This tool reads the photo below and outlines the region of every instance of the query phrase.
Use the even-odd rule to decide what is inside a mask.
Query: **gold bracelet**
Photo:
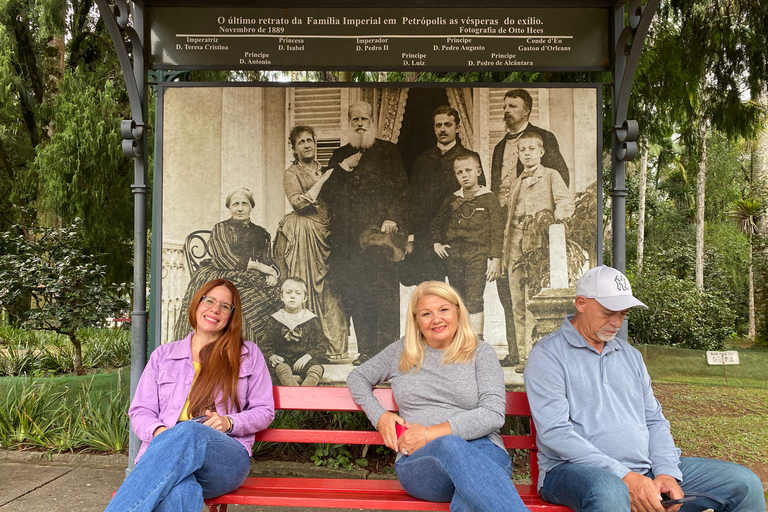
[[[426,445],[429,441],[428,440],[428,427],[426,427],[425,430],[425,443]]]

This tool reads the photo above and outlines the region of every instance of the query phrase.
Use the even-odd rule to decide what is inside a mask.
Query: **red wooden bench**
[[[231,493],[205,501],[211,512],[225,512],[229,504],[272,506],[403,510],[449,511],[449,503],[428,502],[409,496],[396,480],[331,479],[297,478],[248,477],[240,488]],[[290,387],[274,386],[275,409],[280,410],[345,411],[360,411],[346,387]],[[529,417],[531,436],[502,436],[505,446],[511,448],[529,450],[532,485],[515,485],[527,507],[533,511],[571,512],[569,508],[548,504],[537,495],[535,483],[538,478],[537,449],[535,442],[535,432],[526,395],[519,392],[507,392],[506,415]],[[383,440],[378,431],[301,430],[270,428],[256,434],[256,440],[266,442],[327,443],[383,445]],[[391,411],[398,411],[390,389],[376,389],[374,393],[384,407]]]

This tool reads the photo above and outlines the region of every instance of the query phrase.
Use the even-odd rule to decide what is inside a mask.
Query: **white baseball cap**
[[[576,284],[576,295],[594,299],[603,306],[612,311],[620,311],[634,307],[648,308],[645,304],[633,296],[631,286],[626,276],[616,269],[603,265],[591,269],[583,274]]]

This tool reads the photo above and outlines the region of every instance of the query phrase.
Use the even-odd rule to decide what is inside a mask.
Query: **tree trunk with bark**
[[[698,133],[699,135],[699,157],[697,179],[696,220],[696,237],[695,260],[695,279],[696,285],[699,290],[703,290],[704,282],[704,236],[705,214],[705,201],[706,195],[705,190],[707,158],[707,147],[706,138],[708,129],[707,124],[707,119],[702,115],[699,119]]]
[[[640,167],[639,202],[637,232],[637,275],[642,274],[644,254],[644,237],[645,219],[646,199],[648,151],[644,149],[641,154]]]
[[[759,131],[757,148],[754,152],[752,161],[756,196],[762,201],[762,211],[758,218],[758,228],[754,238],[753,253],[755,319],[755,344],[761,346],[768,346],[768,131],[765,126]],[[764,89],[760,102],[764,112],[768,111],[768,92]]]
[[[82,357],[82,349],[80,340],[77,336],[76,332],[68,332],[67,335],[72,343],[74,347],[73,364],[75,373],[80,376],[85,375],[85,371],[83,366]]]

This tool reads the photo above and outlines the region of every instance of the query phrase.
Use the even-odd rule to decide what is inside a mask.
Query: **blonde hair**
[[[459,295],[450,285],[440,281],[426,281],[417,286],[412,295],[409,303],[405,330],[404,347],[399,364],[400,373],[406,373],[415,368],[415,372],[419,371],[423,363],[426,341],[416,319],[418,303],[421,298],[431,295],[445,299],[457,309],[458,326],[453,341],[443,353],[442,364],[459,363],[467,363],[474,359],[477,343],[477,337],[470,324],[469,313]]]

